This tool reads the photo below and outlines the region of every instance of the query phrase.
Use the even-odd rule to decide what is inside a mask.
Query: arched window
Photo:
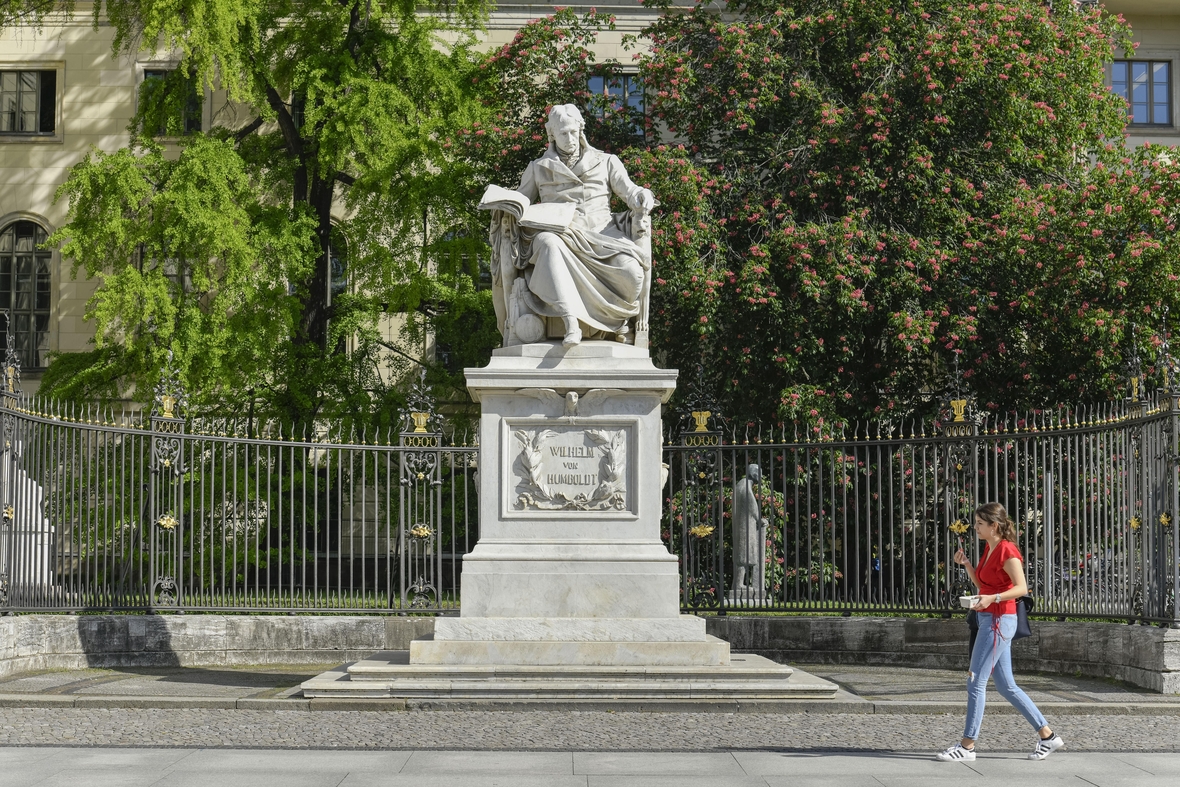
[[[43,369],[48,363],[51,281],[50,275],[52,252],[38,248],[47,240],[47,231],[32,221],[18,221],[0,229],[0,309],[11,310],[14,346],[25,369]],[[0,349],[7,346],[6,326],[0,326]]]

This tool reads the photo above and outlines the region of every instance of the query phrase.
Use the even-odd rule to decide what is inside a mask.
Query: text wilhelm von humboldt
[[[578,459],[597,459],[598,455],[593,447],[579,446],[550,446],[551,456],[562,460],[563,469],[577,471],[583,469],[577,461],[570,461]],[[596,473],[559,473],[547,473],[546,483],[577,486],[596,486],[599,481]]]

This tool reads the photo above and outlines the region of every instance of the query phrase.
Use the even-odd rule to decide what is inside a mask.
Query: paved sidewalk
[[[776,752],[680,753],[627,754],[441,751],[342,752],[251,750],[103,749],[26,748],[0,750],[0,787],[102,787],[109,784],[121,787],[372,787],[452,787],[653,787],[922,787],[949,784],[980,785],[1008,783],[1110,787],[1161,787],[1178,783],[1180,755],[1142,754],[1055,754],[1043,763],[1011,756],[985,756],[969,764],[936,763],[930,757],[905,754],[804,754]]]

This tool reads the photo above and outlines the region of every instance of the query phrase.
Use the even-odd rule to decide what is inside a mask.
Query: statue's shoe
[[[582,340],[582,333],[580,329],[575,329],[566,333],[562,341],[563,348],[569,348],[579,344]]]

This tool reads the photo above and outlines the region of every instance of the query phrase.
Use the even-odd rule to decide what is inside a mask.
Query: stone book
[[[522,226],[538,230],[560,233],[565,231],[571,223],[576,212],[576,205],[571,202],[533,203],[521,192],[492,184],[487,187],[478,206],[479,210],[503,210],[513,215]]]

